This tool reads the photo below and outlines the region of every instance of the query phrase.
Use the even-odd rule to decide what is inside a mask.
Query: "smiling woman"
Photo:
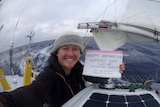
[[[66,46],[62,46],[61,49],[60,47],[57,53],[58,60],[64,71],[66,75],[69,75],[70,74],[72,69],[79,59],[80,57],[80,48],[74,45],[64,45]]]
[[[4,92],[0,93],[0,101],[4,106],[5,107],[42,107],[44,103],[45,104],[49,106],[47,107],[59,107],[62,105],[76,94],[85,87],[85,83],[82,75],[83,67],[81,63],[80,64],[79,59],[83,50],[84,46],[82,38],[76,33],[72,32],[68,32],[63,34],[55,41],[53,50],[50,57],[49,57],[47,66],[44,69],[37,77],[35,81],[31,84],[27,86],[19,88],[10,92]]]
[[[55,55],[55,53],[58,59],[58,61],[62,67],[66,75],[69,75],[72,69],[78,61],[80,57],[84,47],[82,38],[73,33],[69,32],[65,34],[62,35],[65,35],[60,37],[55,41],[54,46],[54,48],[52,54],[53,55]]]
[[[83,89],[85,88],[85,82],[83,78],[82,71],[83,73],[83,66],[80,62],[79,60],[84,47],[83,39],[77,33],[73,32],[68,32],[63,34],[58,38],[57,38],[54,44],[54,47],[48,60],[48,62],[46,66],[42,72],[38,75],[35,81],[31,84],[27,86],[21,87],[10,92],[4,92],[0,93],[0,101],[4,106],[5,107],[41,107],[45,104],[49,107],[59,107],[61,106],[67,101]],[[120,67],[120,71],[124,69],[124,66]]]

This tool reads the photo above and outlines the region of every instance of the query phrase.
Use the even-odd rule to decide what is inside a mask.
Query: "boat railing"
[[[158,70],[151,70],[153,71],[146,70],[145,72],[141,73],[141,71],[135,71],[131,73],[130,71],[124,71],[124,74],[122,74],[122,78],[121,79],[125,81],[136,83],[142,83],[147,80],[153,80],[158,82],[159,80],[160,82],[160,78],[157,77],[160,77],[160,72],[159,74],[160,71]],[[130,73],[127,73],[128,72]]]

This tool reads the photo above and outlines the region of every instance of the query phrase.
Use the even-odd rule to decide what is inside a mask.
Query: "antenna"
[[[26,36],[29,38],[28,51],[29,49],[29,57],[30,55],[30,47],[32,39],[33,36],[34,38],[35,33],[31,30],[30,34]]]

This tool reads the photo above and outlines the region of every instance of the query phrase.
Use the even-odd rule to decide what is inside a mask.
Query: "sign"
[[[94,77],[111,78],[121,78],[121,73],[119,71],[119,67],[121,63],[122,65],[122,61],[123,57],[122,51],[110,51],[94,50],[86,50],[85,62],[84,67],[83,75]]]

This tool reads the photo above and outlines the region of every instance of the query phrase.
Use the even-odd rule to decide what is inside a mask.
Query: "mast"
[[[13,75],[14,75],[13,62],[13,54],[14,42],[12,40],[10,46],[11,47],[10,50],[10,70],[12,74]]]

